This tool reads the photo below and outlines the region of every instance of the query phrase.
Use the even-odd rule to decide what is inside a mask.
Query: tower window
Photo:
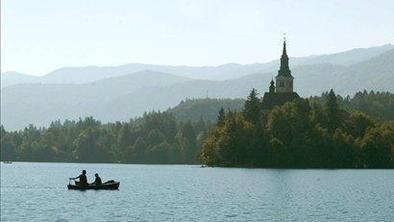
[[[284,81],[280,81],[279,84],[280,87],[284,87]]]

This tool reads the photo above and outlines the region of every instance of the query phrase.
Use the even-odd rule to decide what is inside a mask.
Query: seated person
[[[95,181],[91,184],[94,185],[101,185],[102,183],[102,181],[98,174],[96,172],[95,177]]]
[[[69,178],[72,179],[79,179],[79,185],[82,186],[88,186],[88,184],[86,174],[86,170],[83,170],[81,175],[78,175],[80,176],[73,178]]]

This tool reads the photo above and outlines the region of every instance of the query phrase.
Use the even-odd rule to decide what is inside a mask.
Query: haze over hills
[[[136,72],[145,71],[163,72],[195,79],[212,80],[224,80],[237,78],[254,73],[276,72],[278,68],[278,59],[270,62],[242,65],[234,63],[230,63],[218,66],[205,66],[201,67],[183,66],[174,66],[156,65],[133,63],[117,66],[104,66],[68,67],[60,68],[43,76],[34,76],[13,72],[8,72],[2,73],[2,87],[23,83],[41,83],[45,84],[49,83],[58,84],[78,84],[91,82],[107,78],[131,74]],[[308,65],[326,63],[337,65],[342,65],[347,66],[368,60],[373,57],[394,48],[394,45],[387,44],[381,46],[355,49],[343,52],[327,55],[322,55],[294,58],[290,58],[290,64],[292,68],[302,65]],[[281,53],[278,50],[278,55]]]
[[[122,76],[113,70],[121,67],[104,68],[100,67],[72,68],[67,68],[43,77],[33,77],[36,83],[28,83],[31,79],[25,78],[26,83],[14,85],[10,84],[2,89],[2,123],[6,129],[20,129],[31,123],[38,126],[46,126],[53,120],[75,119],[86,116],[92,116],[105,122],[119,120],[124,121],[150,110],[163,110],[175,106],[182,100],[189,98],[246,98],[251,88],[257,88],[261,94],[268,90],[269,82],[277,73],[279,62],[275,61],[270,63],[246,65],[231,64],[215,67],[177,67],[141,65],[166,70],[170,72],[148,71],[139,71],[127,73],[128,69],[121,65],[123,72]],[[318,95],[323,92],[332,88],[338,93],[344,95],[352,94],[362,89],[394,92],[394,49],[392,45],[386,45],[367,49],[357,49],[346,52],[328,55],[292,59],[291,71],[295,79],[295,90],[302,96]],[[80,84],[69,83],[65,84],[67,74],[66,70],[74,70],[70,81],[75,81]],[[211,75],[211,80],[198,79],[194,76],[208,76]],[[129,64],[134,70],[138,70],[136,64]],[[212,80],[226,76],[226,80]],[[91,81],[96,78],[100,80]],[[238,75],[242,77],[235,78]]]
[[[35,76],[25,74],[17,72],[11,71],[9,72],[5,72],[1,74],[1,86],[2,88],[7,86],[12,85],[28,83],[36,83],[39,78]]]

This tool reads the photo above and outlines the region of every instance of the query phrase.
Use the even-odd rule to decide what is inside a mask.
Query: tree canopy
[[[227,112],[222,124],[217,124],[208,136],[203,145],[201,155],[202,163],[213,166],[238,166],[304,168],[394,168],[394,122],[379,122],[374,120],[366,114],[358,111],[349,112],[340,107],[340,99],[332,89],[327,95],[322,105],[320,100],[312,102],[307,99],[299,99],[286,103],[271,110],[255,110],[258,101],[254,99],[255,90],[254,88],[245,103],[244,111],[240,112]]]
[[[197,163],[199,148],[209,127],[202,118],[197,122],[186,122],[176,121],[174,116],[168,112],[151,112],[144,114],[142,118],[133,119],[128,122],[120,122],[104,124],[90,117],[76,121],[66,120],[63,124],[56,120],[47,128],[37,128],[31,125],[22,130],[7,132],[1,125],[1,160],[26,161],[56,161],[79,162],[112,162],[135,163]]]

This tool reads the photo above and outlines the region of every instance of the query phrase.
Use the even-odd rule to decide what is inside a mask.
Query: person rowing
[[[88,184],[86,174],[86,170],[83,170],[81,175],[77,176],[79,177],[71,178],[68,179],[72,180],[79,179],[79,185],[84,187],[87,186],[88,186]]]

